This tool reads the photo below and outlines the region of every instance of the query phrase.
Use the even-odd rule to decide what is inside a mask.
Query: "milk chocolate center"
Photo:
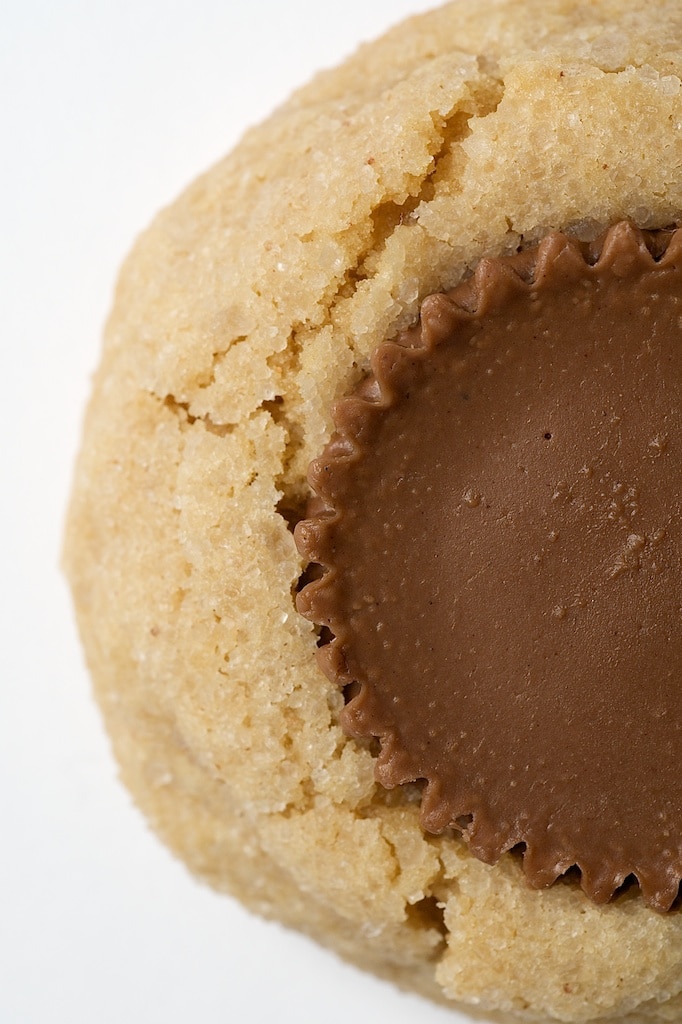
[[[488,862],[523,843],[525,871],[534,885],[545,886],[576,865],[586,892],[596,901],[606,901],[630,874],[636,876],[647,904],[662,911],[672,906],[682,877],[682,457],[682,232],[644,236],[625,223],[611,230],[595,253],[555,234],[530,253],[481,264],[472,282],[424,302],[420,327],[376,351],[371,379],[336,408],[337,435],[310,474],[324,508],[298,528],[299,545],[327,571],[300,595],[300,609],[335,635],[322,657],[331,676],[358,689],[345,710],[345,725],[355,735],[381,738],[376,777],[386,787],[423,779],[422,824],[428,831],[461,828],[474,854]]]

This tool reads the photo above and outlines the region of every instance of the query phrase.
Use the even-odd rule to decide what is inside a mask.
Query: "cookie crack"
[[[283,401],[282,396],[277,396],[271,400],[265,399],[238,423],[216,423],[208,413],[197,414],[191,413],[191,402],[178,400],[171,392],[163,397],[152,391],[148,393],[165,408],[170,411],[177,420],[181,431],[186,430],[198,424],[208,432],[220,437],[225,437],[234,433],[241,428],[244,424],[252,421],[264,412],[268,414],[276,425],[284,425],[286,418],[282,413],[281,408]]]
[[[439,937],[438,943],[433,947],[429,960],[438,960],[445,948],[448,931],[444,917],[445,904],[439,900],[435,893],[443,881],[444,871],[442,862],[439,856],[437,872],[429,881],[422,896],[413,902],[404,899],[406,919],[409,926],[418,931],[436,932]],[[370,805],[360,817],[374,818],[379,821],[380,833],[390,852],[394,866],[391,880],[395,885],[404,873],[398,845],[392,838],[386,824],[377,813],[377,807],[382,807],[381,803]]]
[[[233,349],[249,340],[247,335],[241,335],[230,340],[228,344],[212,353],[211,362],[200,379],[197,380],[196,384],[199,391],[203,391],[213,386],[216,382],[216,372],[227,356]]]
[[[230,436],[243,423],[264,412],[283,430],[285,439],[280,468],[274,484],[282,496],[275,509],[291,531],[303,514],[307,493],[304,479],[289,481],[290,469],[300,455],[305,443],[303,430],[295,411],[304,402],[298,382],[306,336],[312,331],[317,333],[334,326],[340,306],[354,300],[362,283],[373,279],[378,272],[377,262],[397,231],[405,227],[417,226],[417,209],[434,198],[443,166],[471,132],[470,121],[493,114],[503,96],[504,81],[484,71],[482,83],[470,86],[470,95],[465,99],[459,98],[448,114],[442,115],[435,111],[430,113],[437,135],[437,142],[427,168],[408,196],[401,201],[394,196],[386,196],[370,211],[370,233],[356,249],[334,291],[324,304],[324,312],[320,322],[300,321],[292,324],[286,345],[266,358],[267,366],[281,378],[286,376],[291,382],[290,388],[281,387],[273,397],[268,396],[239,423],[218,423],[209,412],[192,412],[192,402],[183,400],[170,392],[163,396],[155,395],[176,418],[181,430],[187,430],[199,424],[208,432],[220,437]],[[228,352],[237,345],[248,342],[248,335],[233,339],[227,347],[214,352],[210,363],[198,384],[200,390],[204,391],[216,383],[218,369]],[[353,348],[352,338],[347,343]]]
[[[434,198],[444,164],[471,132],[470,121],[488,116],[496,110],[504,91],[504,80],[484,73],[483,82],[477,86],[471,85],[470,96],[465,100],[459,98],[449,113],[443,116],[436,111],[429,112],[439,139],[427,168],[418,183],[401,202],[394,196],[385,196],[370,212],[370,232],[363,245],[359,246],[327,304],[320,323],[301,322],[293,323],[285,352],[277,352],[268,359],[268,366],[288,375],[292,382],[290,394],[283,391],[264,405],[275,421],[287,432],[281,472],[275,483],[283,495],[279,508],[291,529],[301,517],[307,493],[304,481],[298,480],[291,484],[287,480],[288,471],[305,445],[303,432],[291,410],[303,402],[297,378],[301,367],[301,356],[307,333],[313,330],[317,333],[334,326],[340,306],[354,300],[362,283],[370,281],[378,274],[378,260],[397,231],[404,227],[417,226],[417,209]],[[354,349],[350,337],[346,342]]]
[[[181,431],[200,423],[207,431],[221,437],[231,434],[236,428],[238,424],[219,424],[214,422],[208,414],[195,415],[190,412],[190,403],[178,399],[171,393],[161,396],[153,392],[149,393],[165,408],[170,411],[177,420]]]
[[[471,133],[470,121],[484,119],[495,112],[503,96],[505,82],[498,78],[486,78],[486,85],[493,99],[474,93],[472,97],[472,105],[475,109],[462,108],[459,104],[444,117],[433,110],[430,114],[440,141],[439,147],[434,151],[428,171],[422,177],[418,187],[401,203],[389,197],[375,207],[371,214],[373,229],[369,243],[359,255],[357,269],[350,268],[355,291],[360,283],[376,275],[371,265],[384,250],[397,230],[404,226],[417,225],[417,211],[422,204],[431,202],[435,196],[439,179],[444,163]],[[335,296],[329,309],[332,315],[339,301],[354,296],[345,294],[342,287]]]
[[[439,960],[446,948],[449,931],[445,923],[445,905],[434,894],[428,894],[413,904],[406,904],[407,923],[412,928],[418,931],[426,931],[438,934],[438,941],[428,958],[431,962]]]

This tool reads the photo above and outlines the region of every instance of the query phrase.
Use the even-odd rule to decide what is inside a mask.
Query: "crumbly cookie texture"
[[[569,881],[540,892],[529,889],[512,855],[491,867],[474,860],[457,838],[425,836],[419,825],[418,794],[409,787],[387,795],[374,782],[372,750],[346,737],[337,723],[343,698],[315,666],[316,633],[294,609],[293,594],[302,571],[289,524],[309,495],[305,469],[330,437],[332,401],[353,387],[377,344],[415,320],[423,296],[453,286],[485,255],[509,253],[557,228],[591,239],[607,224],[626,218],[645,228],[678,222],[682,205],[682,7],[666,0],[489,0],[476,4],[457,2],[403,24],[300,92],[156,219],[124,266],[89,409],[68,523],[66,558],[88,660],[125,781],[161,836],[198,874],[258,911],[306,931],[347,957],[435,998],[534,1020],[682,1020],[682,916],[653,913],[627,892],[606,907],[596,907]]]

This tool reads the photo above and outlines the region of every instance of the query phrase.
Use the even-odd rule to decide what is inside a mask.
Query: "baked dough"
[[[452,835],[426,836],[419,824],[419,793],[413,786],[386,793],[374,780],[374,747],[348,738],[338,724],[343,697],[316,665],[317,633],[295,610],[294,595],[304,568],[290,529],[309,496],[306,468],[330,438],[332,402],[355,386],[376,346],[416,320],[422,297],[455,286],[484,256],[508,254],[558,228],[586,240],[623,218],[649,229],[677,223],[682,209],[682,7],[677,0],[485,0],[475,4],[459,1],[406,22],[300,91],[154,221],[124,265],[87,416],[67,528],[66,561],[90,669],[125,781],[159,834],[197,874],[258,912],[304,930],[351,960],[430,996],[531,1020],[682,1020],[682,916],[648,910],[631,890],[599,908],[569,879],[542,891],[530,889],[514,856],[485,866]]]

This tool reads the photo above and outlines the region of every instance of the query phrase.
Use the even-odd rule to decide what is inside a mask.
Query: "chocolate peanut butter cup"
[[[375,775],[386,788],[423,779],[421,822],[429,833],[458,828],[476,856],[489,863],[518,846],[529,882],[541,888],[576,867],[587,896],[604,903],[633,875],[648,906],[663,912],[675,904],[682,872],[682,231],[643,232],[621,222],[590,246],[556,232],[517,256],[481,261],[472,278],[448,293],[424,299],[419,325],[375,351],[367,379],[334,407],[336,433],[309,473],[317,503],[295,532],[301,554],[324,570],[298,594],[298,610],[333,636],[320,650],[321,667],[349,694],[342,721],[349,733],[381,741]]]

